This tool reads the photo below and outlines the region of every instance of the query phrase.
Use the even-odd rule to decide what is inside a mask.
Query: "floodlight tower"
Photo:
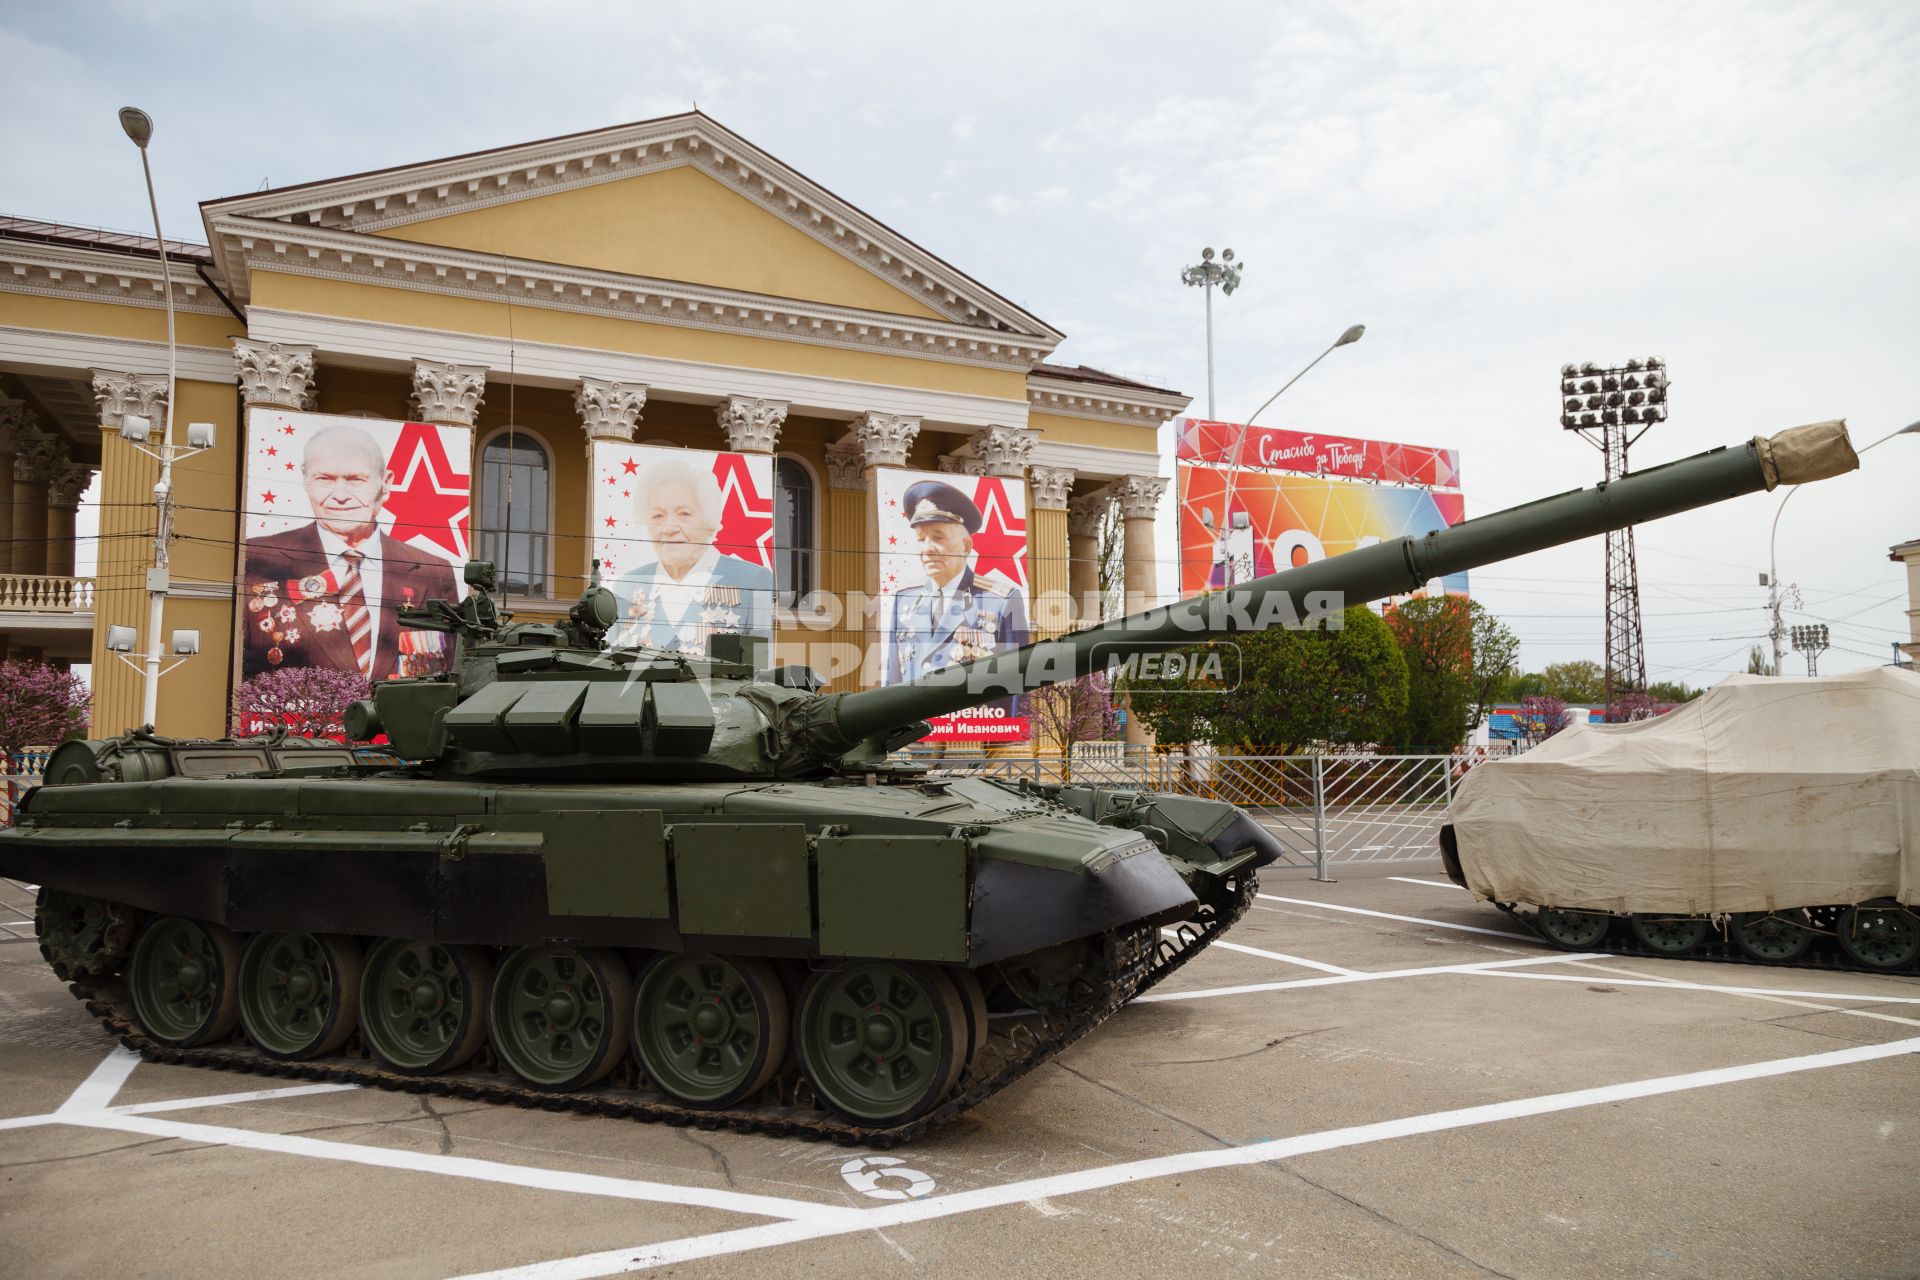
[[[1795,625],[1789,629],[1793,651],[1803,653],[1806,657],[1808,677],[1817,676],[1817,663],[1819,655],[1829,647],[1829,627],[1825,624]]]
[[[1235,263],[1235,251],[1227,247],[1217,262],[1213,247],[1204,247],[1201,263],[1183,268],[1181,278],[1185,285],[1203,288],[1205,297],[1208,397],[1208,419],[1216,419],[1214,388],[1214,352],[1211,297],[1214,288],[1219,287],[1224,295],[1231,296],[1239,286],[1245,263]]]
[[[1628,449],[1651,426],[1667,418],[1668,377],[1665,362],[1657,357],[1628,360],[1624,365],[1603,367],[1594,362],[1564,365],[1561,370],[1562,428],[1576,432],[1602,452],[1607,482],[1628,473]],[[1605,696],[1609,717],[1622,694],[1645,691],[1646,668],[1633,530],[1628,526],[1609,533],[1606,540]]]

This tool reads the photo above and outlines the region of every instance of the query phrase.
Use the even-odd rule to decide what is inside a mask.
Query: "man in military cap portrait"
[[[978,574],[973,563],[973,541],[984,521],[979,507],[953,484],[927,479],[907,488],[902,504],[924,580],[902,587],[891,596],[885,630],[883,684],[910,681],[940,669],[1025,644],[1030,636],[1022,593],[1016,585],[995,573]]]
[[[443,637],[432,632],[401,629],[398,610],[437,598],[455,602],[461,597],[451,563],[392,536],[381,527],[381,516],[392,490],[386,452],[368,431],[341,423],[320,429],[306,441],[299,473],[314,520],[283,531],[246,539],[243,668],[246,678],[282,667],[319,667],[358,672],[372,680],[436,673],[444,667]]]

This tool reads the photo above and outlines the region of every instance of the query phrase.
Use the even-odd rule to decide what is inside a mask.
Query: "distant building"
[[[1905,564],[1907,573],[1909,640],[1895,645],[1896,649],[1905,656],[1902,665],[1912,668],[1920,664],[1920,538],[1891,547],[1889,559]]]

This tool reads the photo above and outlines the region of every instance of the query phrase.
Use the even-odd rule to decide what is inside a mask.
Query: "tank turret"
[[[491,602],[492,566],[468,565],[473,596],[458,607],[436,601],[406,621],[459,634],[455,672],[445,679],[386,682],[350,720],[349,733],[363,739],[383,730],[403,757],[442,761],[454,775],[535,777],[583,771],[624,778],[802,778],[885,768],[887,754],[926,735],[931,717],[1085,675],[1139,653],[1186,646],[1308,614],[1315,603],[1337,598],[1343,607],[1416,590],[1436,578],[1756,491],[1830,476],[1858,465],[1841,423],[1828,421],[1700,455],[1409,538],[1393,540],[934,673],[914,682],[851,693],[821,694],[806,668],[762,668],[762,645],[747,637],[719,636],[704,660],[648,649],[603,649],[603,639],[617,615],[613,596],[595,582],[558,626],[505,623]]]

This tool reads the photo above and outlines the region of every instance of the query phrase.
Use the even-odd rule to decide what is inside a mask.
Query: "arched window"
[[[510,594],[543,597],[550,595],[551,473],[548,454],[542,444],[528,433],[519,431],[495,433],[481,448],[479,558],[495,562],[500,588]]]
[[[775,458],[775,497],[774,520],[776,603],[782,607],[792,607],[797,600],[813,591],[816,584],[816,487],[812,473],[799,459],[782,455]]]

